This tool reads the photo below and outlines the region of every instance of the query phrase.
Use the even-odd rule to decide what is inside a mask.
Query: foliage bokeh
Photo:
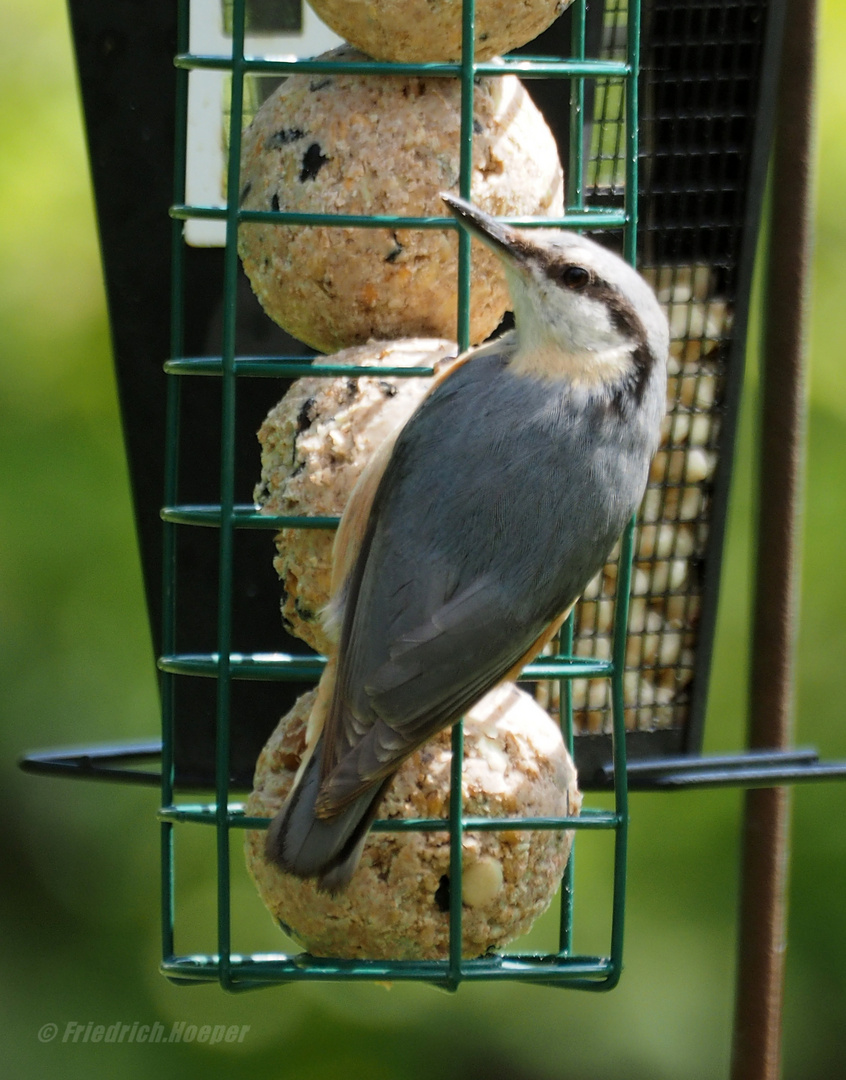
[[[24,776],[15,766],[16,756],[30,748],[157,735],[158,707],[124,460],[81,119],[66,14],[60,0],[5,0],[0,53],[0,566],[0,677],[3,829],[2,1042],[9,1075],[132,1078],[271,1076],[315,1080],[333,1075],[402,1078],[499,1075],[503,1077],[709,1080],[727,1075],[731,1028],[740,794],[734,791],[634,797],[625,973],[620,987],[608,996],[518,986],[465,986],[453,997],[425,987],[298,986],[229,997],[215,987],[175,988],[157,974],[159,919],[156,792]],[[846,185],[846,95],[838,66],[846,44],[846,10],[829,0],[822,9],[818,201],[811,353],[808,465],[797,696],[797,741],[846,758],[839,677],[846,654],[846,583],[841,567],[841,535],[846,519],[846,380],[843,376],[846,221],[841,193]],[[843,1017],[846,1010],[846,837],[842,825],[846,787],[832,784],[799,788],[795,792],[785,1024],[785,1075],[792,1080],[823,1080],[840,1074],[846,1051]],[[736,748],[743,743],[755,406],[754,362],[745,405],[706,748]],[[62,1043],[69,1021],[250,1024],[244,1042],[220,1046]],[[212,851],[207,842],[188,840],[181,851],[182,894],[193,925],[209,919],[214,888]],[[243,882],[244,923],[257,947],[273,948],[276,933]],[[53,1021],[61,1034],[51,1043],[39,1042],[39,1029]]]

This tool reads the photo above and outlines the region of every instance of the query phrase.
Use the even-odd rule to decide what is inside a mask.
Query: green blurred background
[[[25,776],[14,761],[26,749],[157,735],[157,702],[113,380],[94,218],[66,13],[61,0],[4,0],[0,52],[0,312],[0,601],[3,803],[2,1058],[9,1076],[240,1077],[477,1077],[708,1080],[727,1076],[732,1012],[739,793],[725,792],[633,797],[626,962],[622,985],[609,996],[512,986],[465,986],[453,997],[426,987],[287,986],[233,997],[214,987],[174,988],[157,973],[159,934],[157,792]],[[844,300],[846,296],[846,94],[841,69],[846,47],[846,8],[829,0],[822,11],[818,191],[802,608],[800,622],[797,742],[817,745],[826,757],[846,757],[840,667],[846,660],[846,582],[841,564],[846,502],[846,404]],[[802,787],[795,792],[785,1022],[785,1076],[791,1080],[828,1080],[846,1074],[846,784]],[[746,400],[707,740],[709,750],[740,747],[743,737],[755,371]],[[62,1044],[61,1034],[70,1021],[251,1025],[242,1042],[214,1047]],[[213,886],[212,845],[193,836],[180,847],[181,913],[198,931],[210,924]],[[278,948],[277,934],[240,871],[235,853],[236,900],[251,948]],[[581,914],[590,932],[605,875],[579,854],[586,882]],[[41,1044],[37,1033],[50,1022],[60,1027],[57,1040]]]

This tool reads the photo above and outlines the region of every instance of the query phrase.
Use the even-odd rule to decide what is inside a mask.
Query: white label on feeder
[[[198,69],[189,73],[185,202],[190,206],[225,208],[229,111],[228,103],[229,71]],[[328,29],[304,0],[276,1],[272,4],[258,0],[247,0],[249,28],[251,13],[257,26],[245,36],[244,55],[283,59],[313,57],[342,43],[342,39]],[[232,39],[227,27],[226,9],[231,7],[231,0],[190,0],[189,51],[196,55],[231,58]],[[223,220],[191,218],[185,222],[184,234],[187,244],[200,247],[224,246],[227,225]],[[261,81],[252,74],[245,78],[245,111],[260,92]],[[275,19],[280,26],[299,23],[300,29],[274,29]]]

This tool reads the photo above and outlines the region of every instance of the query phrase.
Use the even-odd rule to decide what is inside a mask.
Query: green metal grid
[[[256,358],[235,356],[237,233],[241,221],[282,221],[290,224],[377,227],[458,228],[452,218],[367,217],[242,211],[231,197],[224,208],[185,205],[188,76],[191,69],[218,68],[232,73],[227,192],[238,192],[245,75],[256,71],[283,76],[291,71],[385,73],[459,78],[462,90],[459,192],[467,199],[470,193],[474,76],[481,74],[569,80],[571,123],[566,214],[560,219],[508,219],[515,224],[622,230],[625,258],[635,263],[637,211],[639,0],[628,0],[625,60],[596,60],[585,57],[585,0],[574,3],[571,58],[509,58],[504,64],[474,63],[474,0],[464,0],[461,64],[389,64],[373,62],[281,61],[244,55],[245,0],[232,0],[232,56],[203,56],[188,53],[189,0],[180,0],[177,52],[177,114],[173,217],[171,358],[165,366],[168,376],[164,543],[162,693],[163,735],[161,831],[163,973],[176,983],[218,982],[230,991],[299,980],[423,980],[454,991],[463,980],[511,979],[591,990],[608,990],[618,983],[622,968],[628,815],[623,682],[634,523],[630,522],[622,541],[611,660],[587,660],[572,656],[572,620],[562,630],[558,654],[529,664],[522,678],[559,681],[564,740],[573,749],[571,679],[607,678],[611,685],[615,780],[613,810],[586,809],[576,818],[482,819],[463,816],[460,799],[450,799],[450,820],[379,821],[374,831],[435,830],[450,832],[450,954],[441,961],[343,961],[298,954],[242,954],[232,948],[230,830],[267,826],[266,819],[246,818],[241,805],[230,801],[231,680],[245,678],[276,680],[319,678],[324,658],[232,653],[233,538],[237,528],[322,528],[337,524],[337,519],[271,516],[234,503],[235,413],[239,378],[372,374],[372,369],[298,361],[292,357]],[[574,852],[562,881],[559,949],[552,953],[510,953],[467,959],[461,956],[461,835],[469,831],[536,829],[610,830],[614,833],[613,890],[609,948],[604,956],[573,953]],[[185,283],[183,221],[189,218],[225,219],[223,340],[220,359],[185,358],[183,315]],[[176,653],[176,529],[188,526],[216,527],[220,536],[217,651],[207,655]],[[216,506],[180,505],[178,484],[182,378],[212,375],[222,379],[220,503]],[[216,834],[217,882],[217,942],[206,955],[176,955],[175,825],[212,825]],[[180,676],[210,676],[217,679],[215,801],[205,804],[176,802],[174,787],[175,679]],[[620,80],[624,88],[625,182],[623,209],[590,207],[585,194],[584,86],[588,79]],[[469,343],[470,244],[468,235],[459,228],[459,346]],[[460,722],[452,730],[452,790],[460,792],[464,734]],[[408,376],[408,369],[385,369],[384,374]]]

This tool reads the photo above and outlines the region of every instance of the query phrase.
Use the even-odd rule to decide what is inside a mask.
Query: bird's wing
[[[358,658],[354,655],[340,678],[324,732],[326,756],[330,763],[321,787],[317,810],[328,817],[392,774],[409,754],[460,716],[518,665],[547,627],[541,618],[528,627],[517,624],[506,595],[490,581],[479,580],[442,604],[415,627],[396,638],[389,648],[387,659],[359,681]]]
[[[345,583],[346,608],[339,652],[338,677],[324,730],[323,781],[318,807],[328,816],[394,771],[405,757],[439,730],[458,719],[470,706],[518,665],[573,596],[545,599],[545,605],[526,605],[516,593],[515,580],[526,580],[523,549],[531,544],[501,544],[512,524],[497,491],[479,489],[472,464],[463,460],[468,417],[484,405],[484,381],[495,373],[496,356],[491,363],[447,380],[429,396],[400,436],[374,497],[367,526],[355,564]],[[508,446],[477,447],[484,459],[499,453],[504,469],[515,459]],[[495,429],[493,443],[503,442]]]

